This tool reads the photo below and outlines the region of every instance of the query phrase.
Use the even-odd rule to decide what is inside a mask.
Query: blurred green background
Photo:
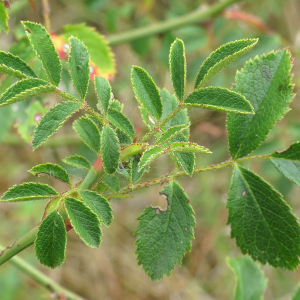
[[[58,282],[90,300],[107,299],[177,299],[234,299],[235,278],[226,263],[226,256],[233,258],[241,255],[230,235],[230,228],[227,224],[226,200],[230,182],[231,170],[227,168],[215,172],[196,174],[191,178],[186,177],[179,180],[189,196],[195,211],[197,224],[192,251],[186,254],[181,267],[176,266],[170,277],[166,277],[159,282],[152,282],[137,265],[133,235],[138,223],[136,219],[148,204],[165,205],[163,197],[159,196],[160,186],[133,193],[134,198],[111,200],[115,218],[109,229],[103,229],[103,241],[99,249],[88,248],[71,230],[68,234],[67,259],[63,266],[53,271],[43,267],[37,262],[32,246],[22,252],[21,256]],[[173,91],[168,70],[168,55],[170,45],[177,36],[185,42],[187,61],[187,93],[192,91],[195,77],[200,66],[209,53],[224,43],[237,39],[257,37],[261,40],[252,51],[224,70],[211,81],[211,85],[229,87],[234,80],[236,70],[242,68],[246,60],[271,51],[288,46],[294,58],[294,93],[298,91],[300,83],[299,61],[300,55],[300,0],[244,0],[232,5],[227,11],[215,18],[151,37],[112,46],[116,65],[116,74],[111,82],[115,98],[124,103],[124,112],[139,132],[145,130],[130,83],[130,71],[132,64],[146,68],[159,87]],[[107,37],[142,26],[147,26],[200,9],[204,10],[218,1],[176,0],[126,0],[50,0],[51,31],[61,34],[63,25],[85,22]],[[70,138],[69,145],[55,145],[40,148],[33,153],[30,145],[25,143],[18,133],[16,124],[27,122],[26,110],[32,99],[17,107],[0,111],[0,195],[13,185],[27,181],[37,181],[27,170],[37,164],[49,162],[62,164],[60,160],[75,153],[83,155],[92,161],[96,158],[87,148],[80,144],[69,122],[51,139]],[[213,155],[197,155],[197,167],[221,162],[229,158],[226,128],[226,114],[207,110],[190,110],[191,124],[191,140],[207,147],[212,151]],[[22,203],[2,203],[0,209],[0,243],[7,246],[40,222],[45,203],[39,201]],[[20,20],[27,20],[44,23],[41,1],[36,1],[36,10],[32,9],[27,0],[16,0],[8,11],[10,32],[0,34],[0,50],[24,54],[27,46],[18,41],[22,35]],[[300,98],[296,95],[291,106],[291,110],[270,133],[268,138],[254,154],[265,154],[285,149],[293,142],[300,140]],[[8,263],[0,267],[0,300],[42,299],[47,292]],[[291,205],[296,216],[300,217],[300,189],[279,174],[270,162],[260,160],[245,164],[268,181],[283,194],[286,201]],[[290,299],[300,278],[300,271],[291,272],[273,268],[267,265],[261,267],[269,281],[264,299]],[[162,159],[155,163],[148,179],[172,170],[172,163],[167,159]],[[62,183],[46,178],[38,178],[39,182],[50,183],[61,192],[67,188]],[[52,95],[41,99],[41,103],[55,103],[60,100]],[[4,75],[0,75],[0,92],[10,83]],[[74,176],[74,182],[79,181],[84,174],[69,168]],[[94,95],[89,93],[89,103],[95,103]],[[239,12],[238,18],[233,18],[233,12]]]

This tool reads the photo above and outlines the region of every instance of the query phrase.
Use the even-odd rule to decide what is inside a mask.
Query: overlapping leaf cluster
[[[35,242],[36,254],[41,263],[53,268],[64,263],[67,231],[72,228],[89,247],[98,247],[101,242],[101,225],[109,226],[112,220],[112,211],[108,199],[129,197],[125,191],[134,190],[136,184],[154,161],[164,154],[170,155],[176,166],[191,177],[195,171],[195,153],[212,153],[203,146],[190,142],[188,107],[216,110],[228,113],[227,126],[230,152],[234,169],[228,200],[229,218],[232,230],[232,235],[243,253],[248,253],[253,259],[279,267],[293,269],[299,264],[300,246],[300,227],[290,208],[283,200],[281,195],[259,176],[241,166],[238,161],[258,147],[278,120],[288,111],[288,106],[293,97],[290,72],[291,66],[290,55],[286,49],[250,60],[237,75],[234,89],[204,87],[218,72],[247,52],[257,43],[257,39],[240,40],[224,45],[211,54],[203,63],[196,78],[194,91],[186,96],[186,61],[183,41],[176,39],[171,46],[169,62],[171,79],[175,94],[171,94],[165,89],[159,89],[152,78],[144,69],[134,66],[131,73],[133,89],[138,102],[142,118],[149,130],[144,136],[136,137],[134,128],[129,120],[123,113],[123,105],[113,96],[110,84],[104,77],[94,77],[94,87],[97,98],[97,112],[87,105],[86,97],[90,82],[90,53],[82,41],[70,34],[68,64],[70,76],[78,98],[68,94],[58,88],[61,78],[62,67],[51,37],[41,25],[29,22],[22,22],[29,40],[47,75],[47,80],[38,78],[34,71],[21,59],[8,53],[0,52],[0,72],[14,76],[19,79],[0,96],[0,107],[32,97],[48,93],[56,93],[65,99],[46,113],[34,130],[32,143],[33,149],[37,148],[62,126],[72,115],[81,110],[84,114],[73,122],[73,127],[83,142],[99,156],[93,166],[85,157],[74,155],[65,158],[63,162],[76,168],[88,170],[88,174],[81,182],[74,184],[64,167],[49,163],[33,167],[30,171],[33,175],[46,175],[61,180],[71,189],[61,195],[48,185],[32,182],[14,186],[2,196],[1,201],[23,201],[48,199],[48,203]],[[169,275],[176,263],[180,264],[186,251],[191,249],[191,241],[194,236],[195,219],[193,210],[185,192],[175,179],[176,171],[168,179],[161,193],[166,196],[168,205],[165,211],[157,207],[148,206],[138,219],[140,223],[136,231],[138,236],[136,241],[138,262],[153,280],[161,279],[165,274]],[[286,151],[267,156],[279,171],[300,186],[300,143],[295,143]],[[121,177],[127,180],[128,190],[121,179]],[[261,294],[262,286],[257,293]]]

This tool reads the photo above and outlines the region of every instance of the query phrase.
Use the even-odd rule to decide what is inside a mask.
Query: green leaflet
[[[169,153],[170,152],[189,152],[206,153],[211,153],[210,151],[203,146],[201,146],[195,143],[187,142],[175,142],[171,144],[171,146],[167,149]]]
[[[293,271],[299,264],[300,246],[300,227],[295,216],[291,212],[290,208],[283,199],[281,195],[266,182],[257,175],[240,166],[235,165],[228,200],[227,207],[229,210],[228,224],[231,224],[231,237],[236,239],[237,246],[241,248],[241,252],[244,254],[248,253],[254,260],[258,260],[264,264],[267,262],[274,267],[286,268]]]
[[[133,184],[140,180],[147,168],[141,168],[139,171],[139,168],[140,156],[136,155],[132,161],[131,166],[131,183],[133,183]]]
[[[63,162],[67,164],[77,168],[80,169],[84,169],[89,170],[91,166],[90,165],[89,161],[85,158],[81,156],[75,155],[74,156],[70,156],[64,159],[63,158]]]
[[[194,153],[182,152],[174,152],[176,153],[172,153],[171,157],[174,156],[177,161],[181,167],[182,167],[186,174],[190,175],[191,177],[194,171],[195,161],[195,155]],[[172,143],[183,142],[188,142],[188,139],[186,135],[182,134],[178,134],[178,135],[172,138],[171,141],[171,145]]]
[[[24,100],[34,96],[41,95],[47,93],[55,92],[57,87],[50,85],[45,81],[40,79],[34,78],[27,78],[19,81],[12,85],[7,89],[4,92],[0,97],[0,107]]]
[[[88,27],[84,23],[80,24],[72,25],[67,25],[63,27],[64,33],[63,37],[67,39],[72,36],[76,37],[80,40],[83,41],[89,50],[92,62],[100,69],[101,73],[105,75],[105,77],[112,77],[115,72],[115,65],[114,56],[107,42],[102,35],[97,32],[94,27]]]
[[[137,100],[141,106],[145,107],[149,114],[158,120],[160,120],[162,113],[162,103],[159,92],[154,82],[147,72],[143,69],[134,65],[131,72],[131,79],[135,95]]]
[[[109,82],[105,78],[100,76],[101,77],[95,77],[94,79],[95,91],[99,101],[102,111],[102,112],[105,116],[107,112],[109,107],[109,103],[111,98],[111,87]]]
[[[108,118],[109,122],[116,126],[118,128],[124,133],[128,135],[131,139],[134,139],[135,135],[134,129],[132,125],[125,115],[115,109],[109,109],[108,112]]]
[[[11,53],[7,53],[0,51],[0,72],[5,74],[12,75],[13,75],[18,78],[34,77],[35,78],[37,77],[33,70],[20,58],[17,56],[12,55]]]
[[[182,131],[187,129],[189,128],[185,125],[176,125],[178,126],[171,127],[164,133],[161,136],[157,141],[155,144],[161,144],[166,142],[173,138],[177,135],[181,133],[182,133]]]
[[[30,183],[25,183],[11,187],[8,191],[4,193],[0,200],[3,201],[7,202],[20,201],[39,200],[53,198],[59,196],[59,193],[58,193],[51,187],[46,184],[44,184],[29,182]]]
[[[258,300],[263,298],[263,293],[267,285],[267,280],[264,276],[264,273],[260,269],[258,265],[249,257],[238,257],[240,258],[233,259],[227,258],[227,262],[230,267],[234,273],[237,281],[235,292],[235,300]]]
[[[5,6],[3,2],[0,2],[0,32],[3,31],[6,33],[10,32],[9,31],[8,22],[7,23],[8,18],[7,11]]]
[[[101,241],[101,237],[102,233],[100,227],[100,222],[96,214],[88,207],[82,202],[74,198],[66,197],[64,202],[66,210],[71,222],[71,224],[76,232],[85,243],[90,247],[95,248],[99,247]]]
[[[113,174],[117,169],[119,165],[120,157],[120,147],[118,138],[116,134],[112,128],[107,124],[103,127],[103,129],[101,133],[101,152],[103,163],[104,169],[107,174]]]
[[[100,132],[96,124],[90,119],[86,117],[81,117],[74,122],[73,125],[74,130],[75,130],[86,145],[98,154],[100,153]]]
[[[71,185],[70,179],[68,174],[66,170],[60,166],[56,164],[48,163],[44,164],[41,164],[36,166],[29,170],[30,173],[36,176],[44,175],[48,175],[55,178],[60,180],[70,185]]]
[[[67,234],[64,222],[62,218],[56,211],[52,211],[42,222],[37,233],[35,243],[35,247],[36,255],[40,263],[51,268],[55,268],[63,264],[65,257],[66,246],[67,238]]]
[[[100,221],[102,221],[105,226],[108,227],[112,221],[113,217],[112,213],[112,209],[109,203],[105,198],[93,191],[85,190],[79,190],[79,193],[83,200],[98,217]]]
[[[213,52],[211,54],[204,62],[200,68],[196,78],[195,85],[195,89],[203,86],[204,85],[224,68],[239,58],[246,53],[253,47],[255,46],[259,39],[245,39],[243,40],[239,40],[225,44]]]
[[[287,178],[292,181],[300,187],[300,142],[297,142],[293,144],[286,150],[281,152],[276,152],[272,154],[270,159],[271,161],[278,170]]]
[[[74,37],[70,37],[69,42],[71,47],[69,53],[69,57],[68,61],[70,74],[74,87],[77,93],[81,99],[85,99],[85,95],[86,95],[90,77],[90,69],[89,65],[90,61],[90,56],[87,47],[78,39]]]
[[[121,154],[121,160],[123,160],[137,154],[143,153],[145,149],[149,146],[148,143],[139,143],[135,144],[132,144],[123,148],[122,147]]]
[[[242,95],[238,93],[229,90],[225,88],[215,87],[207,87],[209,88],[204,88],[197,90],[193,92],[188,96],[184,102],[190,106],[192,106],[210,109],[228,112],[232,112],[246,114],[253,114],[253,108],[249,101]]]
[[[186,81],[186,62],[184,45],[183,41],[177,38],[172,44],[170,50],[169,61],[170,71],[172,82],[175,92],[176,95],[181,102],[183,99],[185,89]]]
[[[142,156],[139,163],[139,172],[144,168],[147,166],[156,159],[162,155],[165,154],[165,150],[161,147],[159,146],[155,146],[145,151]]]
[[[245,66],[236,76],[236,84],[235,91],[245,96],[250,102],[254,108],[255,115],[228,114],[227,126],[230,151],[233,159],[241,158],[255,150],[266,137],[268,133],[273,127],[277,121],[281,119],[288,110],[288,106],[294,96],[292,90],[290,70],[292,65],[288,50],[284,49],[276,52],[272,52],[266,56],[261,56],[247,62]]]
[[[76,102],[70,101],[66,101],[68,102],[59,103],[47,113],[43,117],[38,125],[35,129],[33,136],[33,140],[32,142],[33,146],[33,150],[40,146],[40,144],[46,141],[54,132],[58,130],[67,119],[75,112],[80,108],[81,104]]]
[[[61,78],[62,66],[59,59],[59,56],[54,46],[51,38],[49,34],[43,26],[39,24],[27,21],[25,22],[23,21],[22,23],[25,29],[26,34],[31,43],[32,46],[43,66],[50,81],[57,87]]]
[[[168,205],[167,210],[164,211],[157,207],[147,207],[139,218],[140,223],[135,233],[138,235],[136,242],[138,259],[139,264],[142,264],[145,271],[152,280],[158,280],[162,278],[165,273],[169,276],[176,263],[180,265],[186,250],[191,250],[191,240],[194,236],[193,228],[195,225],[194,212],[184,191],[176,181],[172,181],[160,192],[167,197]]]
[[[103,178],[102,183],[106,184],[109,188],[111,190],[116,193],[118,193],[120,190],[120,184],[118,178],[114,175],[107,175]]]

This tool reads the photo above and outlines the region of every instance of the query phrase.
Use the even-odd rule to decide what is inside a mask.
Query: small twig
[[[48,0],[42,0],[43,11],[43,15],[45,23],[45,26],[48,32],[51,32],[50,17],[50,10],[51,12]]]

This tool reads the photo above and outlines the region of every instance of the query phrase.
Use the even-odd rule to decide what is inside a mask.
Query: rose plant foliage
[[[86,103],[86,96],[90,80],[90,51],[78,37],[69,36],[68,68],[77,97],[60,90],[62,66],[51,37],[42,25],[30,22],[23,22],[26,34],[47,75],[47,80],[38,78],[35,72],[20,58],[9,53],[0,52],[0,72],[14,76],[20,80],[7,88],[0,97],[0,108],[32,97],[50,93],[59,95],[62,101],[45,113],[33,132],[32,145],[34,151],[62,126],[76,112],[81,111],[81,115],[73,123],[73,128],[85,144],[99,156],[93,165],[82,156],[73,155],[62,160],[71,166],[88,170],[86,177],[73,185],[67,170],[56,164],[48,163],[35,166],[29,171],[34,175],[46,175],[59,179],[69,186],[69,190],[61,194],[48,185],[32,182],[15,185],[2,195],[1,202],[11,201],[47,200],[47,205],[42,219],[31,242],[35,244],[36,255],[40,263],[54,269],[64,263],[68,230],[72,228],[88,246],[96,248],[101,244],[102,226],[108,227],[114,218],[109,200],[113,198],[127,198],[132,191],[148,186],[163,184],[161,194],[166,197],[167,205],[166,211],[149,205],[138,218],[139,224],[136,230],[136,251],[138,262],[153,280],[160,280],[165,274],[170,275],[176,264],[180,264],[186,251],[190,250],[196,224],[192,204],[176,178],[185,175],[191,176],[204,168],[195,168],[195,155],[211,155],[207,147],[189,141],[189,129],[190,123],[187,109],[191,107],[221,111],[228,114],[227,123],[229,147],[231,158],[209,169],[233,166],[233,171],[227,205],[229,211],[228,222],[231,226],[231,234],[243,254],[247,254],[254,260],[277,267],[293,270],[299,265],[300,245],[300,227],[297,219],[279,192],[261,177],[240,164],[245,160],[252,159],[248,155],[258,148],[270,131],[289,109],[289,105],[294,96],[290,73],[292,65],[291,55],[287,49],[275,51],[246,62],[244,68],[237,72],[234,86],[230,89],[219,87],[206,87],[207,83],[224,68],[250,50],[259,41],[255,39],[238,40],[221,46],[204,61],[196,77],[194,91],[186,96],[186,61],[183,41],[176,39],[171,46],[169,58],[170,72],[174,93],[157,87],[150,75],[142,68],[133,65],[131,72],[131,81],[142,118],[148,129],[146,135],[136,136],[134,128],[122,111],[123,105],[114,98],[109,81],[102,77],[95,77],[93,82],[98,101],[96,111]],[[265,155],[284,176],[300,186],[300,143],[296,142],[286,150]],[[266,283],[261,272],[251,259],[243,258],[227,261],[238,277],[237,293],[243,293],[243,279],[240,268],[247,268],[251,274],[257,274],[257,289],[252,291],[253,295],[261,295]],[[143,174],[151,169],[151,164],[162,155],[169,155],[174,162],[175,172],[146,182],[141,181]]]

